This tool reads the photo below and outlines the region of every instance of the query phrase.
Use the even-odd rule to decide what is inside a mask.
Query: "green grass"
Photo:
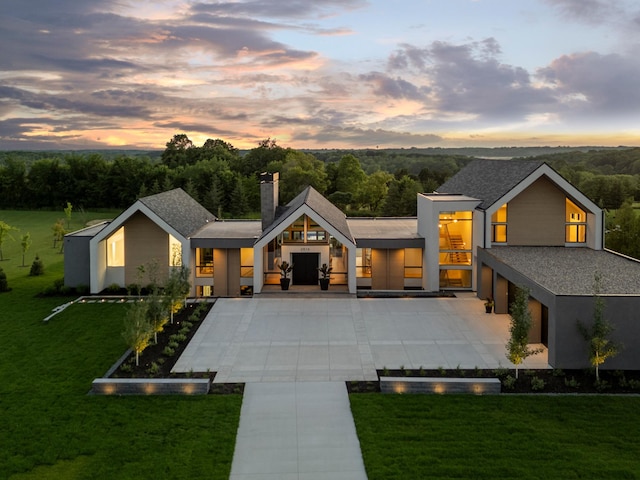
[[[640,459],[636,453],[640,442],[640,397],[547,396],[444,396],[408,395],[353,394],[350,400],[369,480],[437,478],[512,479],[640,479]]]
[[[34,242],[31,253],[39,253],[45,264],[45,276],[28,277],[28,268],[22,267],[18,233],[15,242],[8,241],[5,246],[5,261],[0,264],[7,273],[11,292],[0,294],[0,479],[88,479],[229,478],[241,402],[240,395],[195,397],[113,397],[87,396],[93,378],[101,376],[126,348],[121,335],[124,304],[85,304],[72,306],[46,323],[41,322],[55,306],[67,302],[69,298],[39,298],[35,295],[63,274],[63,256],[52,248],[51,226],[56,219],[64,216],[53,212],[0,212],[0,219],[31,232]]]

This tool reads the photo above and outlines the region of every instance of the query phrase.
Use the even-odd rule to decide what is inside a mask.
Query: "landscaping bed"
[[[139,356],[139,366],[135,365],[135,353],[131,352],[120,364],[109,377],[112,378],[208,378],[212,383],[217,372],[193,372],[179,373],[171,372],[177,360],[184,351],[214,304],[210,302],[202,303],[189,303],[179,312],[174,315],[173,323],[168,322],[158,334],[158,342],[150,344]],[[243,394],[244,384],[212,384],[208,393],[213,394]]]

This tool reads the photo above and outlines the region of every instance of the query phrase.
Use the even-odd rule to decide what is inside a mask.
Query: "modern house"
[[[65,236],[65,281],[68,286],[89,285],[91,293],[98,293],[111,285],[148,284],[150,272],[160,278],[176,266],[188,266],[192,274],[192,296],[236,296],[259,293],[279,285],[280,273],[278,265],[285,261],[293,265],[291,288],[318,284],[318,267],[324,263],[332,265],[331,286],[353,294],[362,290],[439,292],[444,290],[477,292],[478,297],[495,299],[495,313],[507,313],[516,286],[527,286],[531,292],[530,307],[535,322],[529,340],[547,345],[550,365],[560,368],[581,368],[585,366],[585,343],[577,328],[578,320],[589,324],[593,316],[595,276],[602,277],[600,295],[606,300],[606,314],[616,327],[615,335],[626,347],[621,354],[607,362],[607,368],[640,368],[640,354],[635,346],[640,342],[640,323],[634,317],[640,306],[640,262],[604,249],[604,216],[602,210],[545,163],[538,161],[475,160],[433,193],[417,195],[417,218],[349,218],[310,186],[285,206],[278,205],[278,173],[261,175],[262,220],[219,220],[179,188],[140,199],[115,219]]]

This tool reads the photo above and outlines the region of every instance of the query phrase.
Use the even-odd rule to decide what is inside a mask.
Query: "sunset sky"
[[[279,145],[295,148],[353,148],[551,145],[640,145],[640,1],[631,0],[249,0],[200,2],[184,0],[3,0],[0,26],[0,149],[161,148],[177,133],[185,133],[199,146],[208,138],[221,138],[239,148],[252,148],[263,138],[276,138]]]

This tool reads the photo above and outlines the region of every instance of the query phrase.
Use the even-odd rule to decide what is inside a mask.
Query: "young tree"
[[[600,273],[596,273],[594,280],[594,306],[593,321],[590,328],[578,320],[578,328],[588,345],[589,359],[590,364],[595,367],[596,381],[599,382],[599,366],[605,362],[608,358],[612,358],[618,354],[621,347],[610,338],[613,331],[613,326],[604,318],[604,301],[600,295],[601,281]]]
[[[25,267],[25,256],[30,247],[32,243],[29,231],[21,237],[22,260],[22,267]]]
[[[62,242],[66,233],[67,233],[65,228],[63,219],[59,219],[52,227],[53,235],[53,248],[56,248],[57,242]]]
[[[139,366],[139,354],[148,346],[153,333],[152,327],[147,317],[148,305],[144,302],[134,302],[125,315],[124,328],[122,335],[126,343],[136,354],[136,366]]]
[[[154,336],[154,343],[158,343],[157,334],[162,331],[164,326],[168,322],[167,311],[161,297],[157,291],[153,291],[145,300],[147,307],[147,317],[150,323]]]
[[[67,219],[67,229],[70,229],[70,223],[71,219],[72,211],[73,208],[71,203],[70,202],[66,202],[66,207],[64,208],[64,212]]]
[[[174,313],[179,312],[183,306],[191,288],[189,279],[190,273],[190,269],[184,266],[177,267],[173,266],[165,284],[164,291],[165,299],[167,307],[170,313],[170,322],[173,324]]]
[[[9,232],[13,230],[17,231],[18,229],[0,220],[0,261],[4,260],[2,249],[2,246],[5,240],[8,238],[13,240],[13,238]]]
[[[507,351],[506,356],[509,361],[515,365],[516,379],[518,378],[518,370],[519,366],[527,357],[541,352],[541,349],[533,349],[528,346],[528,337],[532,324],[532,319],[529,307],[529,290],[525,287],[517,287],[514,301],[510,307],[510,337],[506,347]]]

